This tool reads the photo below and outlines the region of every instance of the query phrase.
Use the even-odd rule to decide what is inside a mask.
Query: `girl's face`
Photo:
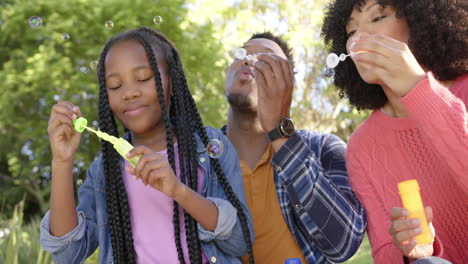
[[[408,25],[405,18],[396,18],[396,10],[390,6],[386,6],[384,9],[376,0],[369,0],[360,10],[356,8],[353,10],[346,26],[346,31],[348,35],[348,40],[346,46],[348,54],[350,53],[349,46],[352,44],[353,38],[362,35],[382,35],[408,44],[410,33]],[[371,83],[375,76],[371,76],[363,69],[357,65],[357,69],[362,79],[368,83]]]
[[[109,103],[111,109],[116,117],[134,134],[140,134],[155,131],[163,127],[163,121],[161,109],[158,99],[155,83],[155,78],[148,58],[144,48],[137,40],[125,40],[117,43],[110,49],[106,57],[105,62],[106,75],[105,77]],[[163,58],[156,52],[155,52],[164,92],[165,101],[168,108],[170,86],[168,82],[168,67]]]

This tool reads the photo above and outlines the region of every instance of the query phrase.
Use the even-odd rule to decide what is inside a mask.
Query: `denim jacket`
[[[48,211],[42,220],[40,241],[43,248],[53,254],[55,263],[81,263],[95,251],[98,246],[100,247],[99,263],[113,263],[111,240],[107,218],[107,213],[104,170],[102,164],[102,154],[92,164],[87,173],[87,178],[79,189],[79,204],[77,208],[78,218],[78,225],[67,234],[61,237],[55,237],[49,232],[50,220]],[[240,220],[237,216],[237,211],[230,203],[217,177],[213,166],[200,137],[196,134],[196,140],[198,156],[198,164],[205,171],[202,195],[213,202],[217,206],[219,211],[217,225],[214,232],[208,231],[198,224],[198,231],[199,237],[202,242],[202,247],[210,263],[220,263],[224,264],[235,263],[241,263],[240,256],[247,254],[247,249]],[[252,242],[254,237],[251,215],[246,204],[243,182],[237,154],[231,142],[220,132],[213,128],[206,128],[209,139],[219,139],[224,145],[224,150],[219,159],[222,168],[234,192],[240,201],[242,207],[247,216],[247,220]],[[123,167],[123,158],[119,166]]]

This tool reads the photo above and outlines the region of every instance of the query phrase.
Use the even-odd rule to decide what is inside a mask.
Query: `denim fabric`
[[[104,170],[102,164],[102,154],[92,164],[88,170],[86,179],[79,189],[78,224],[72,231],[61,237],[56,237],[50,234],[49,227],[49,211],[41,221],[41,233],[40,242],[45,250],[52,253],[55,263],[81,263],[95,251],[99,245],[100,250],[99,263],[113,263],[111,239],[108,225]],[[213,202],[219,209],[218,223],[213,233],[198,225],[199,236],[205,253],[211,263],[241,263],[239,257],[248,253],[240,221],[237,215],[237,211],[230,203],[217,177],[213,166],[200,137],[196,134],[196,140],[199,166],[203,168],[205,173],[202,194]],[[242,208],[246,214],[252,242],[254,238],[251,216],[246,203],[242,178],[236,151],[228,139],[218,130],[211,128],[206,128],[209,139],[219,139],[224,145],[224,150],[219,159],[222,168],[234,192],[240,201]],[[123,167],[123,158],[119,166]]]

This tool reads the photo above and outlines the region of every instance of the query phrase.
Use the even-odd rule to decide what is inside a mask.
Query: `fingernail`
[[[72,117],[73,120],[77,119],[77,115],[75,114],[73,114]]]
[[[409,213],[406,209],[402,211],[403,216],[406,216],[404,217],[409,216]]]
[[[356,46],[356,42],[353,41],[349,48],[351,51],[354,51],[354,47]]]
[[[76,106],[73,107],[73,112],[78,112],[79,110],[80,109]]]
[[[421,227],[417,227],[419,228],[414,229],[415,233],[418,234],[422,232],[422,228]]]
[[[411,222],[412,225],[415,226],[420,224],[420,220],[418,219],[412,219]]]
[[[136,176],[133,176],[133,178],[136,182],[138,180]]]
[[[411,244],[416,245],[417,244],[417,240],[416,239],[412,239],[410,242]]]

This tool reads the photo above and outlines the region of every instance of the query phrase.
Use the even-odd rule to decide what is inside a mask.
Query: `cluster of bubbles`
[[[37,16],[31,16],[28,21],[31,28],[38,28],[42,26],[43,24],[43,20],[41,17]],[[155,16],[153,19],[154,24],[158,25],[162,23],[163,22],[163,18],[160,16]],[[109,20],[104,23],[106,29],[112,29],[114,26],[114,22],[110,20]],[[69,35],[66,33],[62,34],[62,40],[67,40],[69,39]],[[78,24],[77,23],[76,19],[73,23],[76,24]]]
[[[215,139],[210,140],[210,141],[206,147],[207,153],[210,157],[215,158],[219,158],[222,154],[224,150],[224,145],[220,140],[216,139]]]
[[[326,63],[327,67],[332,69],[336,67],[339,63],[340,61],[344,61],[350,54],[347,55],[343,53],[338,56],[338,55],[334,53],[330,53],[327,57],[326,59]]]
[[[334,53],[330,53],[326,58],[326,66],[324,70],[323,74],[326,78],[330,78],[334,77],[335,73],[335,69],[334,69],[340,62],[344,61],[347,57],[351,55],[351,54],[345,55],[347,54],[341,53],[338,57],[338,55]]]
[[[247,54],[247,53],[246,49],[242,48],[236,48],[233,50],[233,54],[236,59],[242,60],[246,59],[247,60],[254,60],[256,59],[255,55]]]

